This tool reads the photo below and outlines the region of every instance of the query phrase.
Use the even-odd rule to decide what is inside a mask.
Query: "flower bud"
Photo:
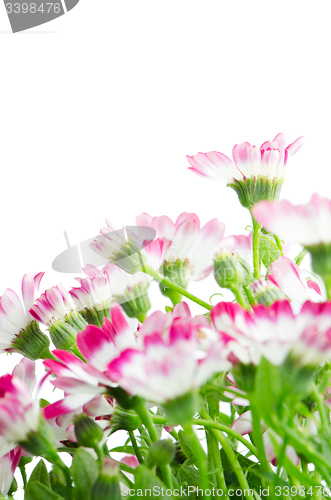
[[[262,279],[255,281],[252,285],[253,290],[255,294],[256,301],[260,304],[267,306],[271,305],[278,300],[283,300],[286,298],[283,292],[275,285],[270,281],[266,281]]]
[[[49,353],[49,347],[50,343],[49,339],[40,329],[37,321],[32,321],[25,329],[21,330],[19,334],[13,339],[12,346],[17,350],[26,357],[32,360],[44,359],[45,355]]]
[[[77,416],[74,420],[74,430],[78,443],[82,446],[86,447],[93,448],[102,440],[103,436],[103,431],[99,425],[92,419],[87,415],[83,413]]]
[[[70,325],[62,320],[58,320],[48,328],[52,342],[57,349],[68,350],[74,346],[76,342],[77,331]]]
[[[136,412],[132,410],[123,410],[117,407],[114,412],[111,418],[112,433],[118,430],[135,431],[141,423],[140,419]]]
[[[121,500],[121,492],[119,482],[119,463],[107,457],[105,457],[103,463],[102,470],[93,487],[91,495],[91,500]]]
[[[216,281],[221,288],[231,288],[245,285],[249,283],[252,275],[251,271],[247,263],[243,261],[236,252],[232,253],[228,250],[222,250],[216,257],[214,261],[214,276]]]
[[[160,440],[155,442],[150,446],[148,456],[148,463],[149,463],[158,467],[161,467],[171,462],[174,457],[176,452],[176,448],[174,444],[171,440],[167,439],[165,440]]]

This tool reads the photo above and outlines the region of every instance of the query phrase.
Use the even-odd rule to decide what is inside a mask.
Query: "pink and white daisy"
[[[156,231],[156,236],[162,240],[170,242],[166,252],[163,257],[164,273],[177,283],[185,288],[190,280],[198,281],[209,275],[213,267],[213,259],[220,246],[224,233],[225,225],[216,219],[209,221],[204,227],[200,228],[200,221],[197,215],[192,213],[182,213],[174,223],[168,216],[152,217],[145,212],[136,218],[137,225],[148,226]]]
[[[299,306],[301,307],[306,301],[319,302],[323,301],[323,297],[318,284],[314,281],[310,279],[306,281],[302,272],[298,265],[290,259],[284,256],[280,256],[277,260],[273,262],[270,266],[271,273],[267,276],[270,281],[279,287],[282,292],[291,300]]]
[[[158,269],[162,263],[163,257],[167,250],[168,242],[164,241],[154,240],[155,236],[155,231],[151,228],[143,226],[135,226],[123,228],[122,230],[114,230],[109,220],[110,219],[106,219],[107,227],[103,227],[100,231],[102,234],[97,237],[90,246],[97,253],[130,274],[134,274],[143,270],[144,262],[148,263],[153,269]]]
[[[233,161],[224,154],[217,152],[201,153],[191,156],[186,156],[190,165],[189,169],[195,173],[208,178],[227,184],[232,184],[235,180],[242,181],[248,178],[262,176],[271,180],[283,178],[288,158],[296,153],[302,145],[302,136],[286,147],[287,139],[286,134],[280,133],[271,141],[266,141],[258,148],[247,142],[235,145],[232,152]]]
[[[167,340],[162,333],[157,332],[145,336],[143,350],[128,349],[123,352],[108,365],[107,371],[110,377],[115,381],[131,395],[137,395],[149,401],[157,403],[165,403],[188,393],[192,390],[201,386],[214,374],[228,370],[232,364],[222,358],[223,343],[216,341],[207,352],[202,352],[199,348],[194,326],[190,323],[185,329],[182,323],[178,324],[174,322],[171,326]]]
[[[269,307],[263,305],[253,306],[253,312],[245,311],[237,304],[221,302],[214,307],[211,312],[211,324],[224,340],[228,354],[228,359],[246,364],[258,365],[263,355],[271,363],[275,365],[281,365],[289,354],[297,360],[298,365],[310,365],[322,363],[331,356],[331,303],[317,304],[310,302],[306,302],[298,315],[294,314],[288,301],[278,301]]]
[[[286,239],[294,240],[304,246],[314,246],[322,243],[331,244],[331,200],[314,193],[307,204],[295,205],[289,201],[284,200],[273,202],[262,201],[255,205],[252,211],[254,218],[269,231]]]
[[[6,496],[11,486],[14,476],[15,472],[20,460],[22,451],[20,447],[16,447],[16,448],[0,458],[0,493],[5,496]]]
[[[77,347],[87,362],[84,362],[76,356],[63,350],[52,351],[57,360],[45,360],[44,364],[49,371],[57,376],[51,383],[56,387],[65,391],[65,398],[46,407],[44,413],[47,419],[66,413],[71,412],[88,403],[98,395],[106,392],[108,387],[118,386],[109,376],[107,369],[109,363],[127,347],[136,345],[136,338],[129,326],[124,315],[121,310],[120,306],[116,306],[111,309],[111,322],[106,318],[101,329],[94,325],[89,325],[77,335]]]
[[[38,291],[40,283],[44,273],[38,273],[33,278],[32,274],[25,274],[22,281],[22,288],[23,304],[15,292],[10,289],[6,289],[0,300],[0,350],[17,349],[25,355],[32,358],[34,354],[27,344],[26,338],[30,339],[35,338],[36,344],[40,344],[40,349],[37,349],[35,359],[38,359],[38,354],[44,349],[48,348],[49,342],[46,336],[41,332],[29,311],[34,303],[35,295]]]
[[[130,275],[114,264],[108,263],[105,267],[100,270],[92,266],[87,266],[83,269],[88,278],[76,278],[82,286],[73,288],[69,292],[84,318],[89,323],[93,323],[102,327],[103,317],[109,317],[111,302],[122,304],[128,315],[131,311],[129,305],[133,309],[135,299],[140,298],[138,309],[133,311],[135,317],[150,310],[151,304],[148,295],[148,290],[153,278],[142,272]]]
[[[47,326],[51,338],[55,347],[65,349],[74,349],[75,345],[77,332],[82,330],[88,324],[79,313],[71,295],[60,282],[59,284],[45,291],[36,301],[30,310],[31,315],[39,321]]]
[[[22,445],[27,442],[30,434],[37,434],[40,423],[41,416],[37,398],[38,394],[34,395],[33,392],[36,381],[34,371],[34,362],[24,357],[21,362],[14,369],[12,375],[8,374],[0,377],[0,435],[7,444],[13,448],[18,444]]]
[[[115,404],[112,398],[105,398],[104,396],[98,395],[85,405],[76,409],[76,410],[66,413],[62,413],[55,417],[48,419],[47,422],[54,432],[56,443],[56,447],[60,448],[61,446],[72,447],[74,443],[77,443],[74,427],[74,418],[82,413],[84,413],[91,417],[104,431],[104,441],[108,438],[110,431],[110,426],[109,422],[114,411],[114,406]]]

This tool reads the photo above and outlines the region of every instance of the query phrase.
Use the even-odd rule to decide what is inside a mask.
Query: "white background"
[[[215,216],[226,223],[226,235],[241,232],[250,221],[248,212],[241,208],[234,192],[223,185],[202,179],[187,170],[185,155],[216,150],[231,156],[233,144],[248,141],[258,146],[281,131],[290,133],[291,141],[304,134],[305,145],[289,163],[282,196],[304,203],[314,191],[330,196],[329,119],[331,110],[330,33],[330,0],[316,2],[297,0],[260,1],[190,0],[81,0],[77,7],[61,18],[28,32],[11,35],[4,5],[0,5],[1,82],[0,87],[0,160],[1,176],[0,216],[1,232],[0,295],[8,286],[19,292],[23,273],[46,271],[43,290],[61,281],[71,287],[74,275],[62,275],[51,270],[52,260],[66,248],[63,231],[67,231],[72,245],[91,237],[98,232],[107,215],[119,226],[135,223],[135,216],[145,211],[153,215],[166,214],[174,218],[183,211],[197,212],[203,224]],[[205,286],[199,296],[205,299],[219,290],[211,278],[209,290]],[[5,373],[8,365],[3,354],[0,373]],[[199,293],[195,283],[190,290]],[[155,303],[164,305],[159,297]]]

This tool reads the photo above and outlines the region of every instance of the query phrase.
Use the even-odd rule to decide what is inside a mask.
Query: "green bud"
[[[216,257],[214,261],[214,276],[216,281],[221,288],[234,288],[248,284],[250,282],[252,275],[251,271],[247,263],[241,259],[237,253],[232,253],[228,250],[222,250]]]
[[[91,500],[121,500],[121,493],[119,481],[119,463],[107,457],[105,457],[103,463],[102,470],[93,487],[91,495]]]
[[[110,313],[111,303],[110,298],[101,304],[97,304],[92,308],[88,308],[88,307],[84,309],[79,311],[80,314],[87,323],[95,325],[99,327],[102,327],[105,318],[111,320]]]
[[[94,448],[102,440],[103,436],[103,431],[99,425],[91,418],[83,413],[74,418],[74,427],[75,433],[77,440],[80,445],[85,447]]]
[[[77,334],[77,330],[67,323],[61,320],[58,320],[48,328],[52,342],[57,349],[68,350],[75,346]]]
[[[150,446],[148,456],[148,463],[154,466],[161,467],[171,462],[174,458],[176,452],[176,448],[174,444],[171,440],[167,439],[168,440],[160,440],[155,442]]]
[[[16,349],[22,354],[26,357],[32,360],[44,359],[49,353],[49,349],[50,341],[48,337],[40,330],[38,321],[32,321],[29,326],[22,330],[20,332],[12,342],[12,346]]]
[[[116,407],[114,412],[111,418],[112,433],[118,430],[135,431],[141,423],[140,419],[136,412],[132,410],[124,410],[118,407]]]
[[[278,300],[284,300],[286,297],[284,293],[275,285],[270,281],[265,281],[261,279],[261,280],[254,282],[252,285],[255,294],[255,298],[258,303],[267,306],[271,305]]]
[[[236,180],[232,183],[228,184],[228,186],[235,190],[238,196],[238,198],[242,206],[250,210],[255,203],[262,200],[270,200],[268,201],[278,200],[281,188],[285,178],[279,178],[270,179],[264,176],[259,175],[256,179],[255,175],[250,178],[245,178],[242,180]]]
[[[120,304],[124,310],[127,315],[131,318],[141,318],[146,317],[147,313],[151,308],[151,303],[148,291],[150,283],[140,283],[130,288],[126,288],[126,289],[123,295],[115,295],[114,300]]]

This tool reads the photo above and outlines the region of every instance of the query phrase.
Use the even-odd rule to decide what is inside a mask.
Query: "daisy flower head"
[[[299,150],[302,145],[302,136],[286,147],[287,139],[286,134],[280,133],[271,141],[264,142],[259,148],[247,142],[235,145],[232,151],[233,161],[222,153],[217,152],[201,153],[186,157],[190,165],[189,169],[200,176],[212,179],[226,184],[236,191],[241,204],[245,207],[250,209],[257,201],[265,199],[269,200],[278,199],[281,187],[283,183],[288,158]]]

